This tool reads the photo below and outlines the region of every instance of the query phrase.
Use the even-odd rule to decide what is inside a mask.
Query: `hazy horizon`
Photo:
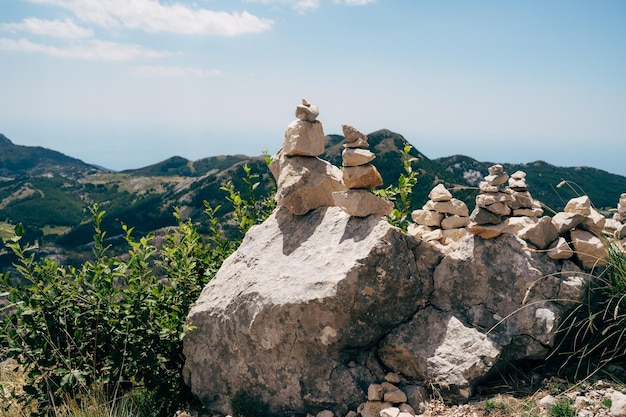
[[[319,106],[325,134],[341,134],[341,124],[351,124],[366,134],[384,128],[399,133],[429,158],[463,154],[484,162],[525,163],[541,160],[557,166],[588,166],[626,176],[621,149],[626,137],[626,48],[622,47],[626,34],[626,2],[615,0],[592,3],[584,0],[526,1],[396,0],[127,0],[122,8],[116,0],[17,0],[0,4],[0,131],[17,144],[50,148],[92,164],[115,170],[142,168],[176,155],[192,160],[224,154],[260,155],[265,149],[274,154],[281,146],[285,128],[294,117],[295,106],[304,98]]]

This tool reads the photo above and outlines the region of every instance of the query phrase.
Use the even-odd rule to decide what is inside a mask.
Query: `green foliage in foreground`
[[[414,187],[417,183],[417,174],[413,168],[413,162],[417,161],[409,154],[413,146],[406,144],[401,151],[404,171],[399,176],[397,184],[393,184],[383,189],[373,191],[376,195],[394,203],[394,207],[391,213],[387,218],[389,223],[400,228],[406,232],[408,226],[411,221],[411,215],[412,209],[411,205]]]
[[[605,246],[607,250],[608,265],[593,272],[588,288],[588,294],[586,299],[569,313],[560,329],[561,337],[561,343],[557,346],[556,354],[564,357],[563,361],[565,365],[576,364],[576,377],[587,377],[602,369],[608,364],[626,360],[626,255],[618,242],[606,242]]]
[[[210,235],[205,243],[190,219],[185,221],[175,212],[177,226],[169,229],[160,248],[156,246],[154,233],[135,239],[133,229],[121,224],[129,251],[121,257],[108,256],[109,247],[104,244],[106,232],[101,228],[104,213],[96,204],[90,209],[95,233],[92,259],[78,268],[60,265],[53,259],[36,260],[31,251],[34,247],[21,244],[25,229],[19,224],[6,245],[16,256],[19,281],[11,279],[8,273],[1,276],[0,289],[10,303],[4,318],[0,341],[4,353],[18,361],[26,374],[25,393],[17,398],[24,404],[36,403],[34,415],[47,415],[71,398],[76,398],[89,387],[102,386],[104,394],[113,402],[131,390],[141,389],[154,395],[150,409],[145,411],[145,416],[171,416],[179,405],[192,400],[191,393],[182,380],[181,371],[185,361],[182,352],[182,338],[186,330],[185,320],[191,305],[198,297],[203,287],[236,248],[247,229],[270,214],[274,205],[255,199],[256,176],[246,169],[249,196],[244,197],[226,183],[227,198],[234,206],[234,217],[240,229],[239,239],[225,239],[215,215],[218,209],[205,203],[209,222]]]

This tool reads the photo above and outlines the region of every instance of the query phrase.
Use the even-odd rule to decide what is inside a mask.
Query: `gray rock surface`
[[[554,302],[562,292],[575,300],[584,286],[575,278],[575,265],[567,260],[569,270],[561,276],[563,262],[550,259],[547,254],[528,251],[526,242],[507,234],[488,240],[468,234],[446,256],[434,245],[403,233],[379,216],[351,217],[337,207],[327,207],[298,216],[281,207],[268,220],[250,230],[238,250],[226,260],[216,277],[207,285],[188,316],[188,324],[195,327],[184,337],[185,381],[210,410],[229,414],[229,398],[241,389],[262,397],[276,414],[307,413],[314,415],[324,409],[341,416],[359,407],[367,414],[381,412],[383,405],[368,402],[368,387],[383,380],[389,371],[399,374],[408,404],[416,410],[421,407],[412,391],[421,392],[427,381],[438,386],[445,399],[463,402],[486,374],[501,361],[543,357],[554,340],[559,315],[566,306]],[[394,393],[393,401],[404,400],[401,394]]]

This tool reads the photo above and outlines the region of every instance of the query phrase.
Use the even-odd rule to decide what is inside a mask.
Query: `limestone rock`
[[[514,191],[510,196],[514,199],[507,203],[511,209],[533,208],[533,199],[531,195],[528,191]]]
[[[399,408],[395,407],[389,407],[382,409],[380,412],[380,417],[399,417],[400,412]]]
[[[449,215],[444,218],[441,222],[441,226],[443,230],[462,228],[467,226],[470,222],[470,218],[467,216]]]
[[[489,167],[488,170],[489,175],[497,176],[498,175],[504,173],[504,169],[502,165],[500,164],[496,164]]]
[[[302,99],[302,103],[296,107],[296,112],[295,114],[298,119],[309,122],[314,122],[319,114],[319,110],[318,106],[313,105],[309,103],[306,99]]]
[[[563,237],[559,237],[558,239],[551,244],[547,253],[550,258],[555,259],[568,259],[573,256],[573,252],[571,248],[567,242]]]
[[[382,410],[392,407],[392,404],[378,401],[367,401],[369,402],[363,403],[359,406],[357,410],[358,414],[362,417],[381,417]]]
[[[529,242],[539,249],[545,249],[553,242],[559,238],[559,234],[550,217],[546,216],[540,219],[537,223],[522,230],[517,234],[520,238]]]
[[[506,203],[502,202],[497,202],[499,203],[495,203],[485,206],[481,207],[495,214],[502,216],[506,216],[510,214],[511,213],[511,209],[510,208]]]
[[[455,317],[447,313],[441,313],[429,307],[412,317],[411,321],[386,337],[379,352],[382,361],[388,366],[399,367],[403,360],[407,360],[401,371],[404,375],[427,379],[447,387],[465,399],[469,399],[471,383],[476,380],[477,375],[482,375],[492,367],[498,355],[499,351],[487,337],[476,330],[465,326]],[[411,337],[407,335],[420,334],[420,329],[429,328],[429,337]],[[461,352],[457,347],[463,344],[467,347]]]
[[[434,211],[419,209],[413,211],[411,215],[412,219],[416,224],[434,227],[440,227],[441,223],[444,218],[444,214]]]
[[[576,213],[581,214],[588,217],[591,213],[591,201],[588,196],[582,196],[575,198],[571,199],[565,206],[564,212],[569,213]]]
[[[575,229],[571,232],[572,244],[576,255],[582,264],[584,268],[591,269],[598,266],[602,266],[607,264],[606,251],[602,240],[593,234],[587,231]]]
[[[428,195],[429,199],[435,202],[450,201],[452,197],[452,195],[446,188],[443,184],[439,184],[434,187]]]
[[[552,217],[552,221],[557,230],[558,234],[562,234],[566,232],[575,228],[585,220],[585,216],[581,214],[573,212],[568,213],[564,212],[559,212]]]
[[[317,121],[311,122],[297,119],[289,124],[285,132],[285,137],[283,143],[283,152],[288,156],[320,156],[324,151],[324,134],[321,122]]]
[[[491,239],[495,238],[499,236],[503,233],[506,228],[506,223],[502,222],[497,224],[479,224],[475,222],[471,222],[467,229],[471,234],[477,235],[485,239]]]
[[[502,221],[502,217],[499,215],[492,212],[481,207],[476,207],[473,211],[471,215],[469,216],[471,220],[478,225],[491,225],[500,224]]]
[[[332,193],[333,205],[340,207],[347,213],[352,216],[360,217],[364,217],[372,215],[379,216],[386,216],[390,214],[393,209],[393,203],[385,200],[373,194],[367,190],[361,189],[356,189],[352,190],[340,191]]]
[[[343,172],[343,181],[346,187],[350,189],[368,189],[377,187],[383,184],[383,180],[379,172],[374,165],[368,163],[367,165],[344,167]]]
[[[343,124],[342,127],[343,132],[346,142],[353,143],[359,141],[363,142],[363,141],[367,143],[368,137],[362,133],[358,130],[352,126]]]
[[[480,194],[476,196],[476,204],[483,207],[497,203],[506,203],[514,201],[516,199],[512,195],[502,192],[496,192],[498,193]]]
[[[343,167],[355,166],[364,165],[368,163],[374,159],[375,155],[370,151],[366,149],[354,148],[345,148],[342,153]]]
[[[437,202],[430,200],[425,204],[422,208],[426,210],[436,211],[436,212],[462,216],[469,216],[469,211],[466,204],[460,200],[452,197],[449,201],[441,201]]]
[[[442,256],[439,252],[388,224],[385,218],[373,217],[353,218],[336,207],[315,210],[303,216],[295,216],[284,209],[277,210],[262,224],[250,229],[238,250],[226,260],[217,274],[207,285],[189,313],[187,324],[195,326],[184,338],[185,369],[183,373],[186,382],[209,410],[229,413],[228,399],[238,388],[266,399],[272,411],[278,414],[284,409],[313,413],[326,408],[342,416],[365,400],[365,393],[359,388],[376,382],[364,356],[345,357],[344,351],[371,349],[393,328],[409,319],[426,301],[431,289],[429,275]]]
[[[381,384],[370,384],[368,388],[368,392],[367,397],[368,401],[382,401],[384,394],[384,390]]]
[[[519,232],[536,224],[538,220],[534,217],[521,216],[519,217],[511,217],[506,220],[506,227],[503,233],[511,234],[514,235],[518,235]]]
[[[596,210],[594,208],[590,208],[590,213],[584,220],[581,225],[582,228],[591,232],[597,235],[601,235],[603,229],[606,221],[605,217]]]
[[[270,168],[276,179],[277,185],[276,199],[278,206],[288,208],[293,214],[302,215],[315,208],[335,205],[332,193],[336,191],[341,191],[346,189],[342,182],[342,174],[340,169],[327,162],[317,158],[297,156],[289,157],[281,152],[273,158]]]
[[[498,186],[504,184],[509,178],[508,174],[504,173],[499,173],[501,174],[493,175],[489,175],[484,178],[484,180],[493,186]]]

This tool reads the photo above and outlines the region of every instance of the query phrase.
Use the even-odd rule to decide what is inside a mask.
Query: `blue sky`
[[[365,133],[384,128],[400,133],[429,158],[462,154],[487,162],[531,162],[539,159],[561,166],[592,166],[626,176],[626,23],[626,1],[530,0],[462,0],[3,0],[0,4],[0,131],[18,144],[51,148],[92,163],[119,170],[145,166],[175,155],[194,160],[213,155],[241,153],[253,155],[279,150],[287,123],[294,119],[295,106],[304,98],[319,106],[325,134],[341,133],[341,124],[351,124]]]

